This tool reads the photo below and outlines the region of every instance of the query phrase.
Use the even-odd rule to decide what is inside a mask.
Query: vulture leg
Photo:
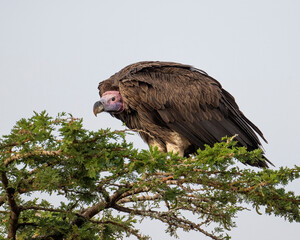
[[[171,143],[166,142],[168,143],[166,145],[167,149],[167,153],[168,152],[178,153],[180,157],[183,157],[184,155],[184,150],[183,146],[179,146],[175,144]]]
[[[157,147],[159,151],[166,152],[166,148],[164,144],[160,141],[155,140],[157,139],[152,138],[148,140],[148,145],[153,147]]]
[[[185,150],[186,149],[191,145],[189,141],[184,137],[178,133],[176,132],[172,132],[170,137],[172,141],[173,142],[166,142],[167,153],[168,152],[178,153],[182,158],[184,156]]]

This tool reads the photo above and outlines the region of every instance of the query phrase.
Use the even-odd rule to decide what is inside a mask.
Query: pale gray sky
[[[299,155],[298,151],[300,136],[299,124],[300,120],[299,106],[300,100],[300,2],[296,0],[267,0],[237,1],[163,0],[142,1],[138,0],[117,1],[37,0],[0,0],[0,106],[1,114],[0,135],[7,134],[18,119],[32,116],[33,111],[40,111],[46,109],[52,116],[62,111],[69,112],[75,116],[84,118],[85,127],[91,130],[109,127],[116,129],[122,128],[121,122],[112,118],[107,114],[102,114],[95,118],[92,112],[92,106],[98,98],[97,86],[99,81],[104,80],[128,64],[142,60],[160,60],[173,61],[190,64],[207,72],[221,82],[224,88],[234,95],[241,109],[263,132],[270,144],[264,145],[267,156],[277,167],[299,165]],[[300,224],[290,224],[282,219],[269,216],[259,216],[254,211],[242,213],[236,221],[238,227],[231,232],[233,239],[250,240],[254,239],[293,240],[299,239]],[[173,239],[164,234],[164,225],[148,222],[141,228],[155,239]],[[200,233],[180,233],[180,239],[204,239]],[[146,148],[145,144],[137,137],[132,137],[136,147]],[[300,185],[299,181],[288,187],[299,192]]]

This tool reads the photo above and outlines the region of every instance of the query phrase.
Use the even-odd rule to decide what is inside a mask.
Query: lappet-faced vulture
[[[266,141],[262,133],[240,110],[233,96],[221,87],[220,83],[203,71],[188,65],[170,62],[155,62],[145,61],[129,65],[99,84],[100,101],[96,102],[93,109],[95,114],[105,111],[124,122],[128,128],[137,130],[144,141],[153,146],[157,146],[160,151],[177,152],[183,157],[195,152],[199,148],[203,149],[205,144],[212,145],[217,142],[221,141],[222,137],[237,135],[238,146],[245,146],[250,151],[261,147],[261,143],[257,135]],[[248,164],[261,167],[267,167],[267,158],[266,160]]]

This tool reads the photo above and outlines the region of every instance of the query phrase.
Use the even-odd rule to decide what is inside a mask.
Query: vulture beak
[[[104,110],[104,106],[102,102],[101,101],[97,101],[94,105],[93,107],[93,111],[95,115],[96,116],[98,115],[96,114],[103,112]]]

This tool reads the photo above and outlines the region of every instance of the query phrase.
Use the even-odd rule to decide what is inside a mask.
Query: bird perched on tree
[[[223,89],[220,83],[203,71],[188,65],[170,62],[162,62],[144,61],[127,66],[106,80],[100,83],[98,87],[101,99],[95,103],[93,109],[95,115],[103,111],[107,112],[124,122],[128,128],[137,130],[144,141],[153,146],[157,146],[159,150],[167,152],[177,152],[183,157],[195,152],[199,148],[203,149],[205,144],[211,145],[221,141],[222,137],[237,135],[238,146],[245,146],[249,151],[262,147],[257,134],[267,143],[262,133],[240,110],[232,95]],[[267,167],[267,160],[249,164],[261,167]]]

